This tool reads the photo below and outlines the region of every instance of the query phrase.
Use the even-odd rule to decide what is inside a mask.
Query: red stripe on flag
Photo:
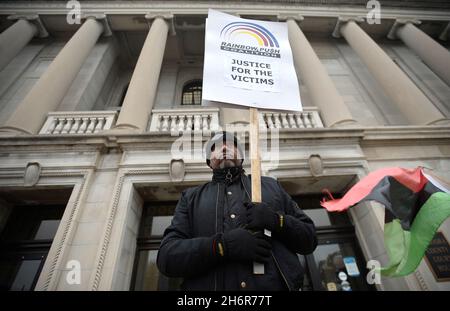
[[[422,168],[418,167],[414,169],[406,169],[396,167],[392,168],[387,168],[378,170],[368,174],[367,176],[362,179],[347,192],[341,199],[337,199],[324,202],[320,204],[329,211],[343,211],[356,204],[369,195],[375,186],[386,176],[392,176],[399,182],[410,189],[414,192],[418,192],[423,188],[427,181],[426,177],[422,173]]]

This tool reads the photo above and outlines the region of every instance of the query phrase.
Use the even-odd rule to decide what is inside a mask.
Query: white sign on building
[[[268,109],[298,111],[302,110],[297,77],[294,67],[292,54],[288,39],[287,23],[272,22],[244,19],[210,9],[206,23],[205,50],[202,97],[202,105],[209,106],[218,106],[222,103]]]

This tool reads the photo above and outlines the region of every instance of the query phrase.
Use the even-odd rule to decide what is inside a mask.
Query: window
[[[38,205],[40,206],[14,206],[7,221],[4,229],[0,234],[0,290],[13,290],[24,291],[33,290],[36,284],[55,235],[64,211],[64,206],[59,205],[47,206]]]
[[[178,278],[169,278],[161,274],[157,268],[156,261],[159,247],[165,230],[171,223],[177,202],[152,202],[145,205],[139,231],[139,235],[137,241],[137,248],[131,288],[131,290],[140,291],[175,290],[179,289],[182,279]]]
[[[364,256],[361,251],[354,231],[354,227],[347,213],[330,213],[325,209],[321,207],[319,203],[323,195],[304,195],[302,196],[293,196],[293,198],[298,204],[302,208],[303,212],[311,218],[315,224],[318,241],[318,245],[316,249],[312,254],[304,256],[299,254],[299,258],[305,268],[305,277],[303,290],[326,291],[342,291],[375,290],[374,286],[368,285],[365,279],[367,273]],[[335,198],[341,197],[333,194]]]
[[[202,94],[202,80],[196,80],[188,82],[184,85],[182,93],[182,105],[199,105],[201,104]]]

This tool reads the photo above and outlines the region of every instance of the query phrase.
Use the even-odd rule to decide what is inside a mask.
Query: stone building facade
[[[1,289],[31,290],[147,290],[176,288],[177,281],[160,276],[154,263],[162,231],[167,225],[182,189],[209,181],[212,173],[200,157],[174,157],[171,149],[185,132],[200,136],[200,144],[190,148],[200,150],[212,131],[231,124],[244,130],[249,121],[246,111],[229,108],[208,108],[197,105],[203,70],[205,23],[208,7],[247,18],[287,22],[304,112],[260,111],[261,129],[278,129],[279,159],[276,166],[262,159],[262,173],[277,179],[318,225],[320,246],[312,256],[298,256],[307,269],[304,290],[343,289],[342,280],[336,279],[337,272],[349,272],[342,259],[355,257],[360,276],[348,279],[353,290],[450,290],[450,280],[439,275],[425,258],[414,274],[396,279],[382,278],[380,284],[367,285],[366,261],[374,259],[386,264],[388,260],[383,245],[384,208],[374,203],[361,204],[344,215],[328,215],[318,204],[324,188],[340,196],[361,178],[376,169],[393,166],[430,168],[443,179],[450,180],[450,66],[449,37],[450,4],[439,1],[379,1],[381,12],[379,23],[369,24],[367,1],[278,0],[272,1],[80,1],[80,20],[76,21],[77,6],[71,1],[0,1],[0,175]],[[450,241],[450,219],[438,229]],[[248,172],[250,163],[243,163]]]

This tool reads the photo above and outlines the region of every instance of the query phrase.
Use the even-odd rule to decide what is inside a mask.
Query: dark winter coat
[[[262,201],[266,203],[276,211],[285,214],[283,234],[276,236],[272,236],[272,257],[265,267],[265,275],[254,275],[252,271],[253,263],[219,261],[212,251],[212,237],[218,233],[223,233],[238,227],[244,227],[246,223],[246,214],[244,202],[249,202],[251,197],[251,177],[234,170],[232,180],[225,179],[226,171],[217,170],[214,174],[213,180],[203,185],[185,190],[182,195],[177,205],[172,223],[166,230],[158,254],[157,263],[160,270],[165,276],[185,278],[181,289],[190,290],[300,290],[303,280],[303,269],[296,254],[308,254],[314,251],[317,245],[317,241],[314,224],[310,218],[304,214],[298,206],[275,179],[268,177],[262,177],[261,182]]]

